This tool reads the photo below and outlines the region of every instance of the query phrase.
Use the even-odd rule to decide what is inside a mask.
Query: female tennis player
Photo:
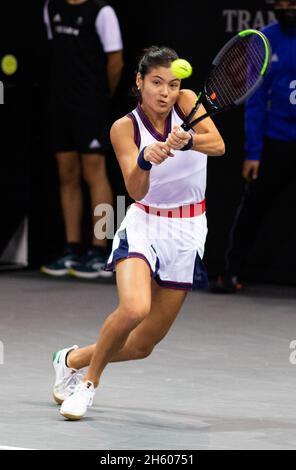
[[[182,306],[188,291],[207,286],[207,275],[202,260],[207,231],[205,202],[207,156],[222,156],[225,151],[224,141],[210,118],[205,119],[190,132],[180,131],[180,126],[198,98],[192,90],[180,90],[181,81],[172,74],[171,63],[178,58],[176,52],[168,48],[154,46],[146,50],[139,63],[136,84],[140,102],[135,110],[112,124],[111,139],[124,179],[128,193],[136,202],[132,204],[114,238],[112,251],[105,269],[115,271],[120,304],[107,318],[102,327],[96,344],[81,348],[74,346],[55,353],[53,363],[56,373],[54,399],[62,405],[59,413],[71,420],[81,419],[91,405],[103,371],[108,363],[146,358],[167,334]],[[78,370],[89,365],[87,372],[80,382]],[[201,105],[195,117],[205,113]]]

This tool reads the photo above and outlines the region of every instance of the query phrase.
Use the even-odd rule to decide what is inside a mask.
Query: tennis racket
[[[254,93],[261,84],[268,72],[271,60],[271,47],[269,41],[263,33],[256,30],[243,30],[229,41],[220,51],[213,61],[207,77],[204,83],[203,89],[198,95],[197,100],[192,110],[185,120],[181,127],[187,131],[206,118],[232,109],[240,105]],[[196,119],[192,120],[201,104],[205,107],[206,113]]]

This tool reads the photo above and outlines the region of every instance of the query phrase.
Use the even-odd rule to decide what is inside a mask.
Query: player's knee
[[[148,314],[150,310],[150,303],[143,301],[137,302],[131,302],[127,304],[119,306],[119,313],[123,322],[133,327],[142,322]]]

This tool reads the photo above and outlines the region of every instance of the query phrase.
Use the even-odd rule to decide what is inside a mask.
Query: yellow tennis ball
[[[192,67],[190,63],[186,60],[182,59],[175,59],[171,64],[171,70],[174,76],[179,79],[182,79],[190,77],[192,73]]]
[[[12,75],[16,72],[18,67],[18,63],[16,57],[13,55],[12,55],[8,54],[10,55],[5,55],[2,59],[1,64],[1,68],[3,72],[7,75]]]

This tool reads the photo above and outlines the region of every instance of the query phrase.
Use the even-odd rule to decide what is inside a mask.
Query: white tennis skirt
[[[111,253],[105,267],[105,271],[116,271],[116,261],[134,257],[142,259],[149,265],[151,276],[155,278],[156,282],[163,287],[190,291],[192,290],[206,288],[208,284],[207,272],[202,261],[207,233],[207,221],[205,212],[200,215],[182,218],[157,216],[146,212],[132,203],[126,215],[115,235]]]

